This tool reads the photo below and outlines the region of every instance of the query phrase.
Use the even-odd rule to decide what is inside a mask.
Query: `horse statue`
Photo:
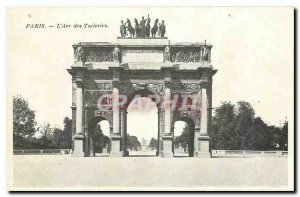
[[[136,37],[141,37],[141,29],[138,21],[135,17],[134,22],[135,20],[135,29]]]
[[[130,37],[134,37],[135,35],[135,33],[134,28],[133,28],[129,19],[128,18],[126,22],[127,24],[127,29],[129,33]]]
[[[158,19],[156,19],[153,26],[151,30],[151,36],[154,37],[155,37],[158,30]]]

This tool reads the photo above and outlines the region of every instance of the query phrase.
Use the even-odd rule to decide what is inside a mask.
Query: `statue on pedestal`
[[[151,29],[151,20],[148,13],[148,16],[146,20],[144,17],[144,15],[139,23],[135,17],[134,21],[135,25],[133,28],[129,19],[127,19],[125,24],[123,24],[123,20],[121,20],[120,31],[121,37],[126,37],[126,36],[130,37],[143,38],[156,37],[156,35],[162,37],[164,37],[166,32],[166,28],[164,22],[164,20],[162,20],[162,23],[159,23],[159,20],[157,19],[156,18],[154,24]]]
[[[168,44],[165,48],[165,62],[170,62],[170,43],[168,43]]]
[[[205,40],[205,44],[202,51],[202,60],[204,61],[208,61],[208,47],[206,46],[206,42]]]
[[[113,59],[114,61],[118,61],[119,63],[119,58],[120,50],[118,46],[117,45],[114,47],[113,54]]]
[[[84,52],[82,47],[80,46],[79,45],[76,49],[76,53],[75,51],[76,57],[76,61],[80,61],[78,62],[83,61],[83,54]]]

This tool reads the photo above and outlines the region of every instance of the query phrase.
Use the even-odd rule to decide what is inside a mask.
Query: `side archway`
[[[192,157],[194,156],[195,142],[195,124],[193,120],[189,117],[185,116],[184,117],[180,117],[175,119],[173,123],[173,129],[174,129],[173,133],[174,141],[173,145],[174,144],[173,148],[174,156],[187,156]]]
[[[111,141],[110,137],[111,129],[111,125],[110,123],[106,118],[101,116],[98,116],[93,118],[88,122],[89,144],[88,143],[89,148],[89,155],[92,156],[104,156],[109,154],[111,149]]]

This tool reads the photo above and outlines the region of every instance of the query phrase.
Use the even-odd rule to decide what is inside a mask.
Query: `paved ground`
[[[13,158],[13,177],[14,181],[13,185],[15,190],[26,190],[30,189],[53,190],[53,189],[66,190],[74,189],[79,190],[87,189],[92,190],[98,190],[117,189],[126,190],[130,188],[137,190],[147,187],[148,190],[155,189],[176,189],[180,190],[184,187],[188,187],[192,190],[219,190],[225,187],[235,187],[233,189],[241,189],[241,187],[249,187],[253,189],[265,190],[274,187],[279,190],[287,186],[288,175],[288,158],[214,158],[210,159],[192,158],[185,157],[181,158],[140,157],[115,158],[105,157],[73,158],[68,155],[15,155]],[[117,186],[119,188],[110,188]]]

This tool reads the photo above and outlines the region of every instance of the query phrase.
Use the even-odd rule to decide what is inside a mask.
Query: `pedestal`
[[[211,155],[209,151],[209,141],[210,139],[208,135],[201,135],[201,133],[199,137],[198,135],[198,149],[196,153],[196,157],[207,158],[211,158]]]
[[[173,145],[173,137],[171,136],[165,136],[162,138],[163,142],[163,146],[162,157],[173,157],[172,147]]]
[[[84,157],[83,145],[84,137],[83,135],[75,135],[74,138],[74,150],[72,154],[72,157]]]
[[[110,157],[123,157],[124,153],[123,155],[123,151],[121,151],[121,136],[116,134],[112,134],[111,137],[111,148]]]
[[[129,155],[129,151],[128,150],[124,151],[124,152],[123,156],[128,157]]]

